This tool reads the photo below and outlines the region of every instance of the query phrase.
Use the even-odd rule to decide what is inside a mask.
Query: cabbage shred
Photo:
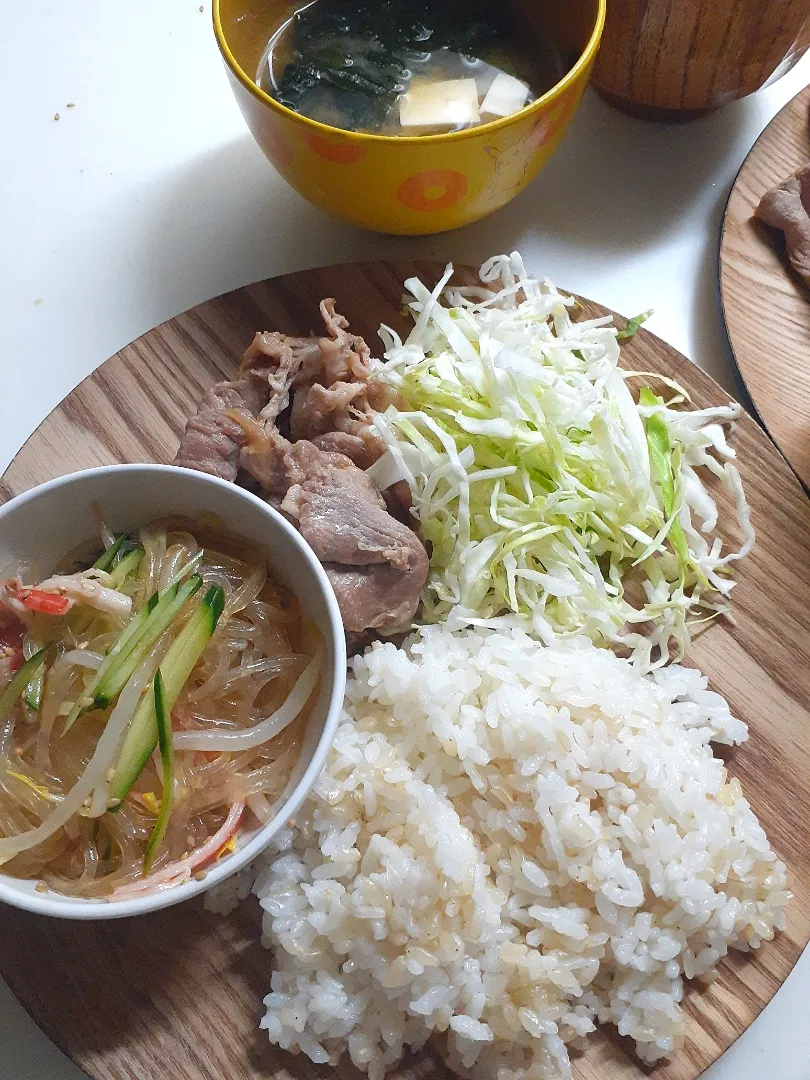
[[[544,642],[583,633],[597,644],[624,647],[645,670],[684,656],[692,627],[724,612],[731,587],[730,563],[748,553],[754,540],[746,501],[724,430],[741,412],[736,402],[699,411],[679,408],[689,397],[676,383],[650,375],[668,389],[669,401],[644,386],[636,402],[626,383],[631,374],[619,369],[619,344],[610,318],[572,321],[573,300],[559,293],[550,282],[529,278],[518,253],[489,260],[481,269],[482,287],[448,288],[452,265],[432,291],[416,278],[405,283],[415,326],[404,344],[389,327],[380,329],[387,352],[378,374],[398,392],[398,404],[373,419],[388,450],[370,472],[381,487],[403,479],[409,483],[422,537],[431,547],[431,569],[422,600],[426,622],[448,621],[451,627],[520,625]],[[716,535],[718,510],[699,473],[707,469],[734,495],[743,542],[739,550],[725,554]]]

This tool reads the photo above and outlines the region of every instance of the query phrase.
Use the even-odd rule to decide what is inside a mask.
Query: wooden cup
[[[593,77],[594,85],[608,101],[627,112],[658,119],[688,119],[749,94],[780,77],[793,66],[810,45],[810,0],[610,0],[602,42]]]

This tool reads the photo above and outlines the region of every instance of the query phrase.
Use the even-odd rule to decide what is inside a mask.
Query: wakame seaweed
[[[441,5],[423,0],[318,0],[295,14],[291,28],[291,54],[277,85],[276,96],[280,102],[297,111],[303,97],[317,87],[328,88],[335,95],[335,105],[358,128],[382,124],[398,94],[403,90],[409,65],[429,52],[446,49],[474,59],[497,48],[505,29],[504,18],[481,0],[447,0]]]

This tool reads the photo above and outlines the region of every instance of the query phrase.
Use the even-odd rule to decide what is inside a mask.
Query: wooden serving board
[[[755,209],[765,192],[810,161],[810,85],[790,101],[767,126],[748,155],[734,183],[726,209],[720,247],[720,281],[723,310],[733,354],[749,394],[768,431],[805,486],[810,489],[810,289],[792,269],[786,255],[783,235],[752,217]]]
[[[94,1080],[292,1080],[357,1078],[359,1074],[345,1062],[335,1072],[271,1047],[258,1027],[272,971],[272,956],[259,945],[258,907],[252,899],[228,919],[209,915],[196,900],[151,916],[104,923],[70,923],[3,908],[0,935],[0,972],[43,1029]],[[686,994],[686,1047],[652,1073],[658,1080],[693,1080],[748,1026],[784,980],[810,936],[810,857],[805,810],[810,797],[810,505],[780,455],[751,417],[743,416],[733,436],[758,538],[755,551],[742,565],[734,595],[735,623],[718,623],[696,641],[690,657],[751,727],[750,741],[725,755],[731,772],[737,775],[776,848],[791,870],[793,893],[788,930],[751,957],[733,954],[720,965],[718,981],[706,992],[691,987]],[[436,264],[379,263],[326,268],[263,282],[210,301],[154,329],[118,353],[81,384],[41,425],[0,480],[0,500],[54,476],[83,467],[114,462],[171,460],[185,420],[210,382],[231,374],[256,328],[303,332],[318,326],[317,302],[332,295],[355,329],[374,345],[379,322],[401,327],[402,280],[416,272],[432,285],[443,268]],[[624,349],[625,363],[634,369],[658,371],[686,385],[697,406],[728,400],[721,388],[669,346],[643,330]],[[576,1080],[639,1080],[651,1072],[636,1063],[628,1043],[606,1027],[573,1062]],[[427,1050],[401,1064],[396,1080],[450,1080],[437,1054]],[[598,304],[582,301],[586,318],[608,313]],[[469,281],[475,276],[466,268],[458,276]],[[721,497],[722,510],[731,515],[727,497]]]

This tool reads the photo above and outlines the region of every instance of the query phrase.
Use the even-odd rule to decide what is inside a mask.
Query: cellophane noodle
[[[180,527],[172,521],[151,524],[137,538],[144,551],[136,570],[119,588],[131,597],[133,618],[153,594],[196,569],[206,583],[154,645],[129,694],[136,704],[147,691],[166,650],[198,605],[205,589],[215,583],[224,589],[225,605],[215,631],[172,710],[173,732],[237,732],[259,725],[277,712],[307,669],[320,660],[318,632],[303,619],[296,597],[273,580],[259,560],[233,545],[204,542],[200,529]],[[41,826],[83,778],[117,704],[85,712],[67,731],[65,721],[74,703],[82,701],[89,682],[125,623],[106,613],[77,605],[61,618],[35,613],[25,623],[21,651],[26,659],[47,644],[51,650],[38,712],[21,697],[0,724],[0,837],[13,837]],[[160,757],[156,750],[118,811],[107,810],[108,768],[75,814],[42,843],[7,860],[2,872],[41,882],[40,887],[79,897],[108,897],[143,880],[143,859],[155,822],[163,785]],[[253,827],[266,820],[294,770],[314,689],[304,709],[276,735],[254,749],[241,750],[176,749],[173,806],[166,835],[149,875],[166,879],[167,869],[204,845],[221,829],[234,805],[247,804],[241,827]],[[13,568],[27,585],[37,581],[28,568]],[[58,568],[66,573],[88,566],[92,558]],[[0,630],[16,617],[0,608]],[[0,667],[0,693],[12,675]],[[122,708],[134,711],[124,689],[119,699]]]

